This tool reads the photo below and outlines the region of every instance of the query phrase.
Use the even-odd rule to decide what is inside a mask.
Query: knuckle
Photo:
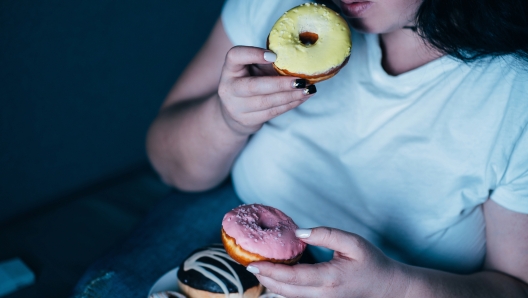
[[[326,288],[334,288],[338,286],[340,284],[337,278],[325,278],[325,280],[323,282],[323,287]]]
[[[222,100],[221,103],[221,108],[224,112],[224,114],[228,116],[230,118],[236,121],[240,118],[239,115],[240,114],[237,110],[235,105],[234,105],[228,100]]]
[[[283,286],[279,285],[274,285],[272,291],[273,292],[279,295],[285,295],[285,291]]]
[[[277,80],[277,88],[279,88],[283,90],[291,90],[292,88],[291,81],[288,77],[288,79],[280,77],[279,76],[279,80]]]
[[[227,84],[225,84],[221,83],[218,88],[218,95],[219,95],[221,99],[223,99],[227,97],[229,93]]]
[[[289,284],[293,285],[297,285],[299,281],[297,275],[293,274],[289,276],[288,276],[286,280],[286,283]]]
[[[302,97],[302,92],[288,92],[288,101],[291,102],[299,101]]]
[[[268,110],[268,114],[269,118],[273,118],[278,116],[283,113],[280,108],[276,107],[272,108]]]
[[[239,52],[238,46],[234,46],[227,52],[226,57],[225,59],[226,63],[234,63],[236,60],[238,50]]]
[[[236,121],[239,121],[237,120],[238,118],[236,113],[231,106],[226,106],[225,104],[224,109],[225,111],[228,116],[232,119]]]
[[[249,93],[252,94],[258,94],[259,88],[259,83],[255,77],[248,77],[246,83],[246,87]]]
[[[369,246],[369,244],[361,238],[357,237],[350,238],[354,246],[358,248],[358,253],[357,251],[358,257],[358,259],[364,259],[368,256],[370,251]]]
[[[263,109],[268,108],[272,105],[271,104],[272,101],[269,95],[265,95],[267,96],[262,96],[258,103],[259,109]]]
[[[280,94],[280,103],[281,105],[290,104],[292,101],[292,96],[291,92],[284,92]]]
[[[350,233],[349,235],[350,235],[349,239],[350,243],[356,247],[362,248],[366,247],[366,244],[363,239],[359,236],[355,234]]]
[[[235,121],[242,126],[248,127],[253,125],[253,122],[251,118],[246,116],[241,116],[243,117],[238,117]]]
[[[285,87],[285,80],[282,78],[274,78],[273,83],[273,88],[275,88],[275,90],[288,90]]]
[[[243,87],[243,84],[242,84],[240,79],[233,79],[229,87],[231,92],[234,93],[235,93],[236,90],[241,90],[241,87]]]
[[[322,242],[325,243],[333,243],[335,240],[333,229],[326,227],[322,227],[320,228],[323,232]]]
[[[343,283],[341,279],[341,277],[346,276],[346,272],[345,272],[339,268],[334,267],[336,266],[327,265],[325,269],[326,272],[329,272],[323,278],[322,283],[322,287],[325,288],[334,288],[339,286]]]
[[[290,91],[291,92],[286,92],[284,99],[284,104],[288,104],[293,107],[299,104],[299,101],[301,101],[303,97],[302,94],[302,92]]]

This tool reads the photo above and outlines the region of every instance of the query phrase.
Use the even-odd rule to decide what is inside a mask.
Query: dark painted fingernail
[[[301,89],[306,88],[307,82],[305,79],[298,79],[294,80],[292,84],[293,88]]]
[[[316,86],[315,85],[311,85],[309,86],[303,90],[303,92],[306,96],[307,95],[313,94],[317,92]]]

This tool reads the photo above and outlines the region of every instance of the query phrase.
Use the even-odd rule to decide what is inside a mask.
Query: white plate
[[[166,291],[170,291],[179,292],[179,287],[178,287],[176,274],[179,267],[177,267],[173,269],[166,273],[157,280],[151,288],[149,292],[149,296],[154,293],[156,293]]]
[[[157,280],[151,288],[148,295],[160,292],[169,291],[180,293],[179,288],[177,281],[177,271],[179,267],[176,267],[163,275]],[[260,296],[260,298],[285,298],[285,297],[278,295],[270,293],[265,293]]]

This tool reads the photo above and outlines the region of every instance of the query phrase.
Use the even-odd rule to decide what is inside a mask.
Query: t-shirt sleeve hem
[[[224,4],[221,14],[221,21],[225,32],[231,42],[234,46],[239,45],[247,45],[249,41],[244,40],[247,33],[244,30],[243,22],[242,18],[246,17],[247,13],[248,12],[244,13],[247,5],[244,2],[232,0],[227,0]]]
[[[225,7],[223,8],[221,15],[221,19],[222,25],[226,34],[233,45],[237,45],[238,44],[236,40],[233,35],[233,31],[232,26],[233,26],[233,22],[231,22],[229,17],[227,15]]]
[[[528,198],[518,196],[510,192],[506,189],[502,188],[498,188],[492,193],[491,198],[495,202],[505,208],[518,213],[528,214]]]

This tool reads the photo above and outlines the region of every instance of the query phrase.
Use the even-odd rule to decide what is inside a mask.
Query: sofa
[[[5,296],[9,298],[68,297],[74,285],[89,265],[127,237],[155,204],[173,190],[164,184],[150,166],[145,151],[145,135],[164,98],[181,72],[200,47],[220,13],[223,1],[174,1],[164,0],[142,1],[121,1],[7,0],[0,3],[0,262],[19,257],[35,274],[35,283]]]

